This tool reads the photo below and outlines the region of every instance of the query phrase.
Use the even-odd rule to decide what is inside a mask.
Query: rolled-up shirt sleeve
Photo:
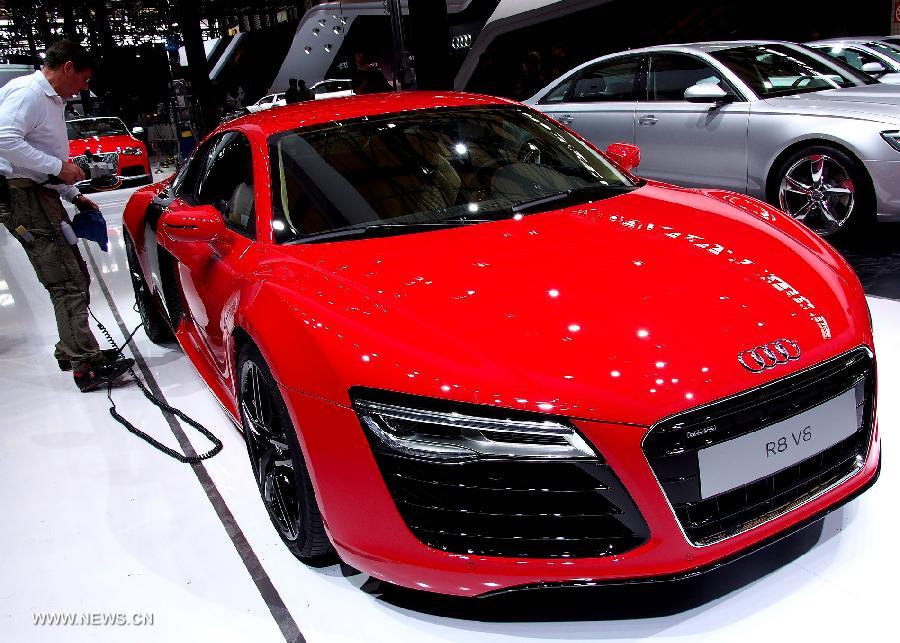
[[[62,168],[62,161],[35,148],[26,141],[25,137],[40,121],[38,114],[44,111],[44,106],[37,101],[35,94],[23,88],[9,94],[0,104],[0,156],[2,156],[15,166],[28,169],[41,174],[58,175]]]

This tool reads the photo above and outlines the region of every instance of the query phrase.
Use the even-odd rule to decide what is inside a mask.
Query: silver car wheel
[[[848,170],[841,162],[831,156],[820,154],[812,154],[796,161],[786,172],[779,188],[779,200],[780,208],[794,218],[804,223],[819,235],[827,236],[836,232],[843,228],[851,218],[856,200],[856,191]]]

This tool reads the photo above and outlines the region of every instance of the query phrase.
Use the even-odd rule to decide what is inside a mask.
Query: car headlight
[[[897,151],[900,151],[900,131],[885,131],[881,133],[882,138]]]
[[[374,439],[376,448],[402,456],[450,461],[461,461],[484,458],[596,460],[598,456],[588,443],[570,426],[562,421],[550,419],[503,419],[451,411],[441,411],[356,398],[353,405],[362,425]]]
[[[135,156],[143,154],[143,150],[138,147],[127,147],[120,150],[120,153],[124,155],[133,155]]]

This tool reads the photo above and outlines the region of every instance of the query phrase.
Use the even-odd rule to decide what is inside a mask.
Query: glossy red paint
[[[161,216],[160,223],[163,231],[170,240],[177,242],[191,242],[212,243],[220,240],[226,235],[226,229],[221,214],[213,206],[202,206],[182,210],[168,211]]]
[[[637,146],[625,143],[613,143],[606,148],[606,155],[615,162],[622,168],[630,172],[640,165],[640,151]]]
[[[84,154],[87,149],[93,154],[100,154],[112,152],[117,152],[129,148],[134,148],[141,150],[139,154],[133,155],[119,154],[119,162],[117,174],[124,175],[127,168],[141,168],[142,174],[151,175],[148,153],[145,144],[140,140],[130,135],[112,135],[114,136],[93,137],[82,139],[69,140],[70,159]]]
[[[258,241],[252,241],[228,229],[213,243],[154,239],[175,256],[187,315],[176,335],[195,366],[232,417],[238,418],[235,387],[235,329],[256,342],[281,387],[306,458],[329,535],[344,560],[373,576],[410,587],[467,596],[531,583],[651,577],[687,571],[724,559],[775,535],[849,496],[873,479],[881,456],[877,427],[864,469],[834,490],[781,517],[716,544],[699,549],[686,542],[640,447],[649,426],[665,417],[778,379],[860,346],[874,347],[864,293],[853,271],[827,243],[768,204],[735,193],[685,189],[654,182],[617,197],[521,218],[392,237],[285,246],[272,244],[266,135],[305,124],[442,105],[491,104],[500,99],[462,94],[413,93],[316,101],[244,117],[222,127],[244,131],[254,148]],[[352,385],[569,417],[611,464],[651,528],[650,541],[626,554],[590,559],[518,559],[453,555],[422,545],[405,526],[386,488],[348,397]],[[753,374],[738,364],[738,352],[784,337],[802,346],[801,359]],[[144,215],[163,184],[136,191],[123,217],[149,283],[155,283],[146,252]],[[177,198],[167,207],[170,214],[192,210]]]

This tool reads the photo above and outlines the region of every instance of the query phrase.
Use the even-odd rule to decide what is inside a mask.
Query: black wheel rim
[[[294,468],[286,433],[287,429],[265,378],[257,365],[251,361],[247,361],[241,370],[241,410],[247,444],[252,466],[266,507],[272,519],[284,538],[290,541],[296,541],[300,532],[300,501]]]

